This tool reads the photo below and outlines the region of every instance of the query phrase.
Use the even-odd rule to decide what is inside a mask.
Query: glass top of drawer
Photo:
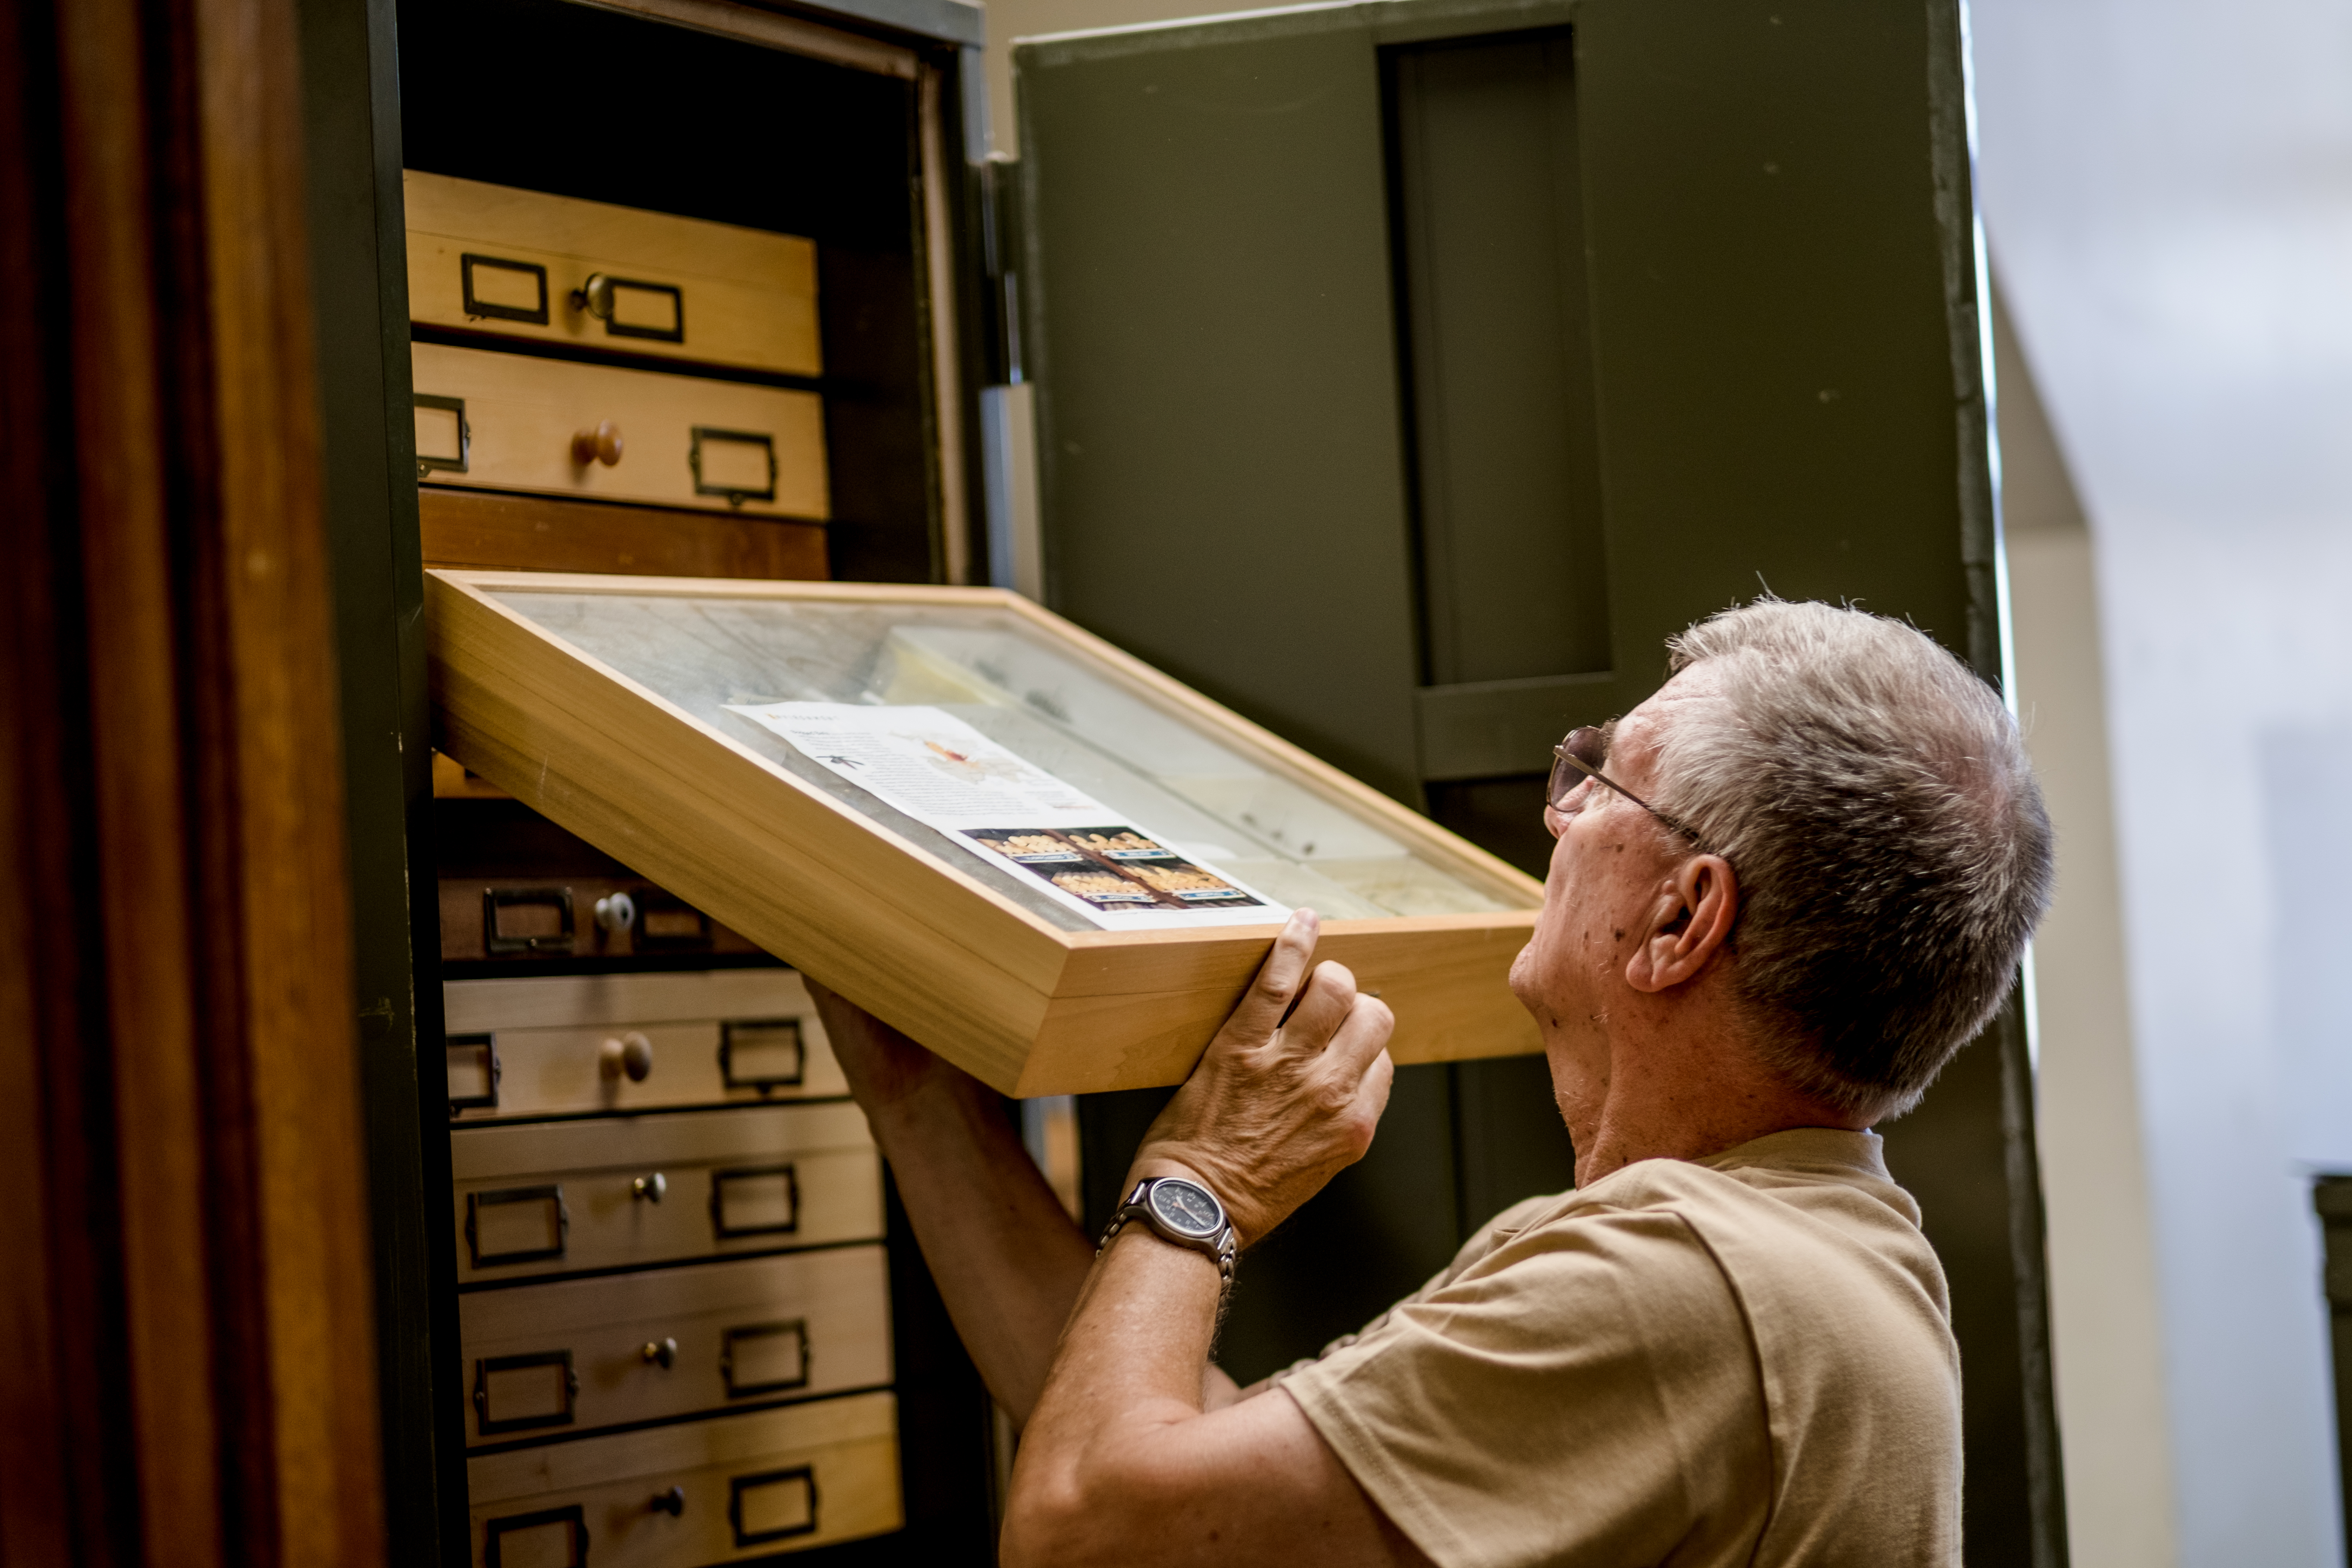
[[[1526,903],[1412,850],[1365,803],[1264,764],[1245,727],[1217,710],[1129,678],[1078,641],[1056,638],[1000,605],[577,591],[484,585],[493,601],[908,842],[920,846],[1066,931],[1190,921],[1182,914],[1221,909],[1216,923],[1270,922],[1303,904],[1331,919],[1483,913]],[[960,785],[980,782],[1020,796],[1025,777],[1003,752],[1058,782],[1086,810],[1054,819],[1072,843],[1045,836],[992,840],[993,855],[960,841],[976,796],[960,789],[923,790],[926,765]],[[1124,877],[1151,890],[1097,894]],[[1076,902],[1072,887],[1104,902]]]

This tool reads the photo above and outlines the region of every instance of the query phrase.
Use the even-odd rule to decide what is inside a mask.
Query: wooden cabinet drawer
[[[720,975],[558,977],[546,981],[474,980],[444,985],[453,1116],[462,1122],[529,1117],[842,1096],[848,1090],[803,983],[791,971],[740,971],[749,982],[696,987],[626,983],[720,979]],[[719,1016],[675,1017],[687,1007],[711,1007]],[[540,989],[518,994],[499,990],[519,984]]]
[[[698,1568],[883,1533],[902,1524],[893,1395],[876,1393],[476,1458],[467,1462],[474,1564],[485,1568]]]
[[[418,475],[425,482],[817,520],[829,516],[821,399],[816,393],[418,342],[413,345]]]
[[[459,1301],[470,1444],[510,1442],[727,1408],[733,1405],[876,1387],[893,1377],[887,1253],[877,1244],[469,1293]]]
[[[883,1234],[880,1164],[861,1111],[852,1103],[832,1103],[453,1129],[454,1240],[461,1283],[484,1282],[873,1239]]]
[[[821,374],[815,246],[803,237],[411,171],[404,174],[410,318],[433,325],[805,376]]]

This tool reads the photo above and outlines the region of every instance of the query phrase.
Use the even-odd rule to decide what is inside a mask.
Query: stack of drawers
[[[696,1568],[888,1531],[902,1523],[880,1162],[797,974],[766,969],[467,980],[446,984],[454,1210],[474,1562],[485,1568]]]
[[[761,517],[824,521],[829,512],[823,401],[814,384],[822,372],[814,244],[800,237],[410,170],[405,176],[417,474],[428,485],[522,492]]]

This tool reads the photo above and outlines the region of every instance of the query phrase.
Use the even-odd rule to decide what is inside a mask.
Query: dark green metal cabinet
[[[1912,620],[2000,680],[2000,609],[1961,15],[1954,0],[1381,0],[1039,39],[1016,49],[1025,363],[1036,390],[1046,590],[1054,608],[1523,862],[1541,854],[1538,773],[1565,729],[1625,710],[1663,679],[1663,638],[1697,616],[1759,593],[1844,600]],[[1951,1274],[1967,1381],[1969,1562],[2058,1563],[2065,1541],[2047,1363],[2041,1217],[2022,1021],[2013,1007],[1888,1141]],[[1428,1072],[1403,1087],[1374,1158],[1299,1220],[1294,1270],[1270,1256],[1236,1307],[1235,1331],[1262,1358],[1312,1351],[1299,1310],[1250,1303],[1312,1299],[1302,1281],[1344,1262],[1356,1295],[1395,1294],[1508,1191],[1491,1173],[1560,1168],[1558,1133],[1500,1099],[1543,1092],[1524,1065]],[[1085,1118],[1094,1176],[1115,1164],[1144,1107],[1099,1105]]]

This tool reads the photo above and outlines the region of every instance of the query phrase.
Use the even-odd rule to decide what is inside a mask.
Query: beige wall
[[[2018,706],[2059,837],[2059,889],[2034,951],[2039,1138],[2048,1226],[2056,1383],[2073,1568],[2168,1568],[2178,1560],[2156,1262],[2127,986],[2107,738],[2105,688],[2092,534],[2021,353],[1997,298],[1995,330],[2005,526]]]

